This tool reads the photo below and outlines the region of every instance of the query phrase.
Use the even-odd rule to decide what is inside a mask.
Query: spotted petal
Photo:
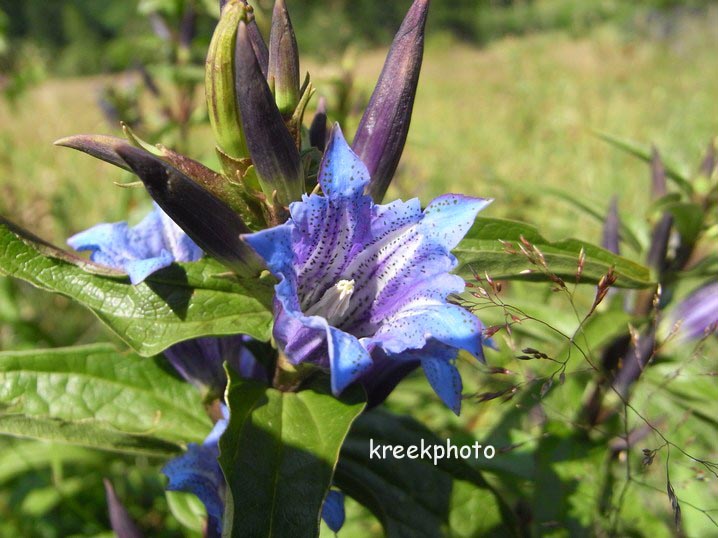
[[[456,355],[456,351],[449,348],[443,348],[444,352],[444,356],[431,355],[423,358],[421,362],[422,368],[430,384],[435,392],[448,407],[458,415],[460,411],[461,403],[462,381],[459,373],[456,367],[453,363],[446,355]]]

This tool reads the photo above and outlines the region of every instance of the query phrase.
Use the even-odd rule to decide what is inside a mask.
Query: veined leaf
[[[223,536],[290,536],[295,537],[318,536],[321,506],[331,484],[340,449],[352,423],[365,407],[362,391],[349,389],[339,400],[326,390],[305,390],[296,393],[280,392],[253,381],[243,380],[231,372],[227,400],[230,411],[230,423],[220,441],[220,462],[228,484]]]
[[[477,469],[460,459],[446,458],[438,459],[435,466],[433,459],[407,458],[407,447],[420,447],[416,455],[420,455],[421,446],[439,445],[446,446],[446,439],[440,439],[422,425],[409,417],[399,417],[382,410],[374,410],[361,416],[354,425],[344,445],[335,477],[335,483],[344,492],[371,510],[381,522],[388,538],[449,536],[511,536],[516,533],[514,518],[508,506],[503,502]],[[391,456],[378,458],[370,451],[378,445],[402,446],[402,460]]]
[[[649,269],[597,246],[574,239],[551,242],[542,237],[535,227],[521,222],[479,217],[466,236],[453,252],[459,260],[458,274],[470,278],[475,270],[482,277],[486,272],[494,279],[509,279],[550,281],[548,273],[559,276],[568,283],[575,282],[579,256],[582,248],[585,253],[585,261],[580,282],[594,284],[613,267],[618,277],[615,287],[636,288],[651,287],[653,283]],[[531,263],[520,249],[522,238],[540,251],[545,261],[547,270]]]
[[[65,295],[90,309],[104,323],[138,353],[144,356],[153,356],[179,341],[202,336],[244,333],[261,340],[269,340],[272,319],[271,308],[272,287],[268,280],[244,281],[220,277],[226,270],[219,262],[207,257],[197,262],[176,264],[154,274],[141,284],[132,286],[128,279],[112,271],[96,274],[102,268],[41,241],[0,219],[0,273],[24,280],[39,288]]]
[[[108,344],[69,348],[0,353],[0,433],[115,451],[165,456],[180,451],[183,443],[202,440],[211,429],[211,423],[204,411],[199,393],[192,385],[184,382],[159,359],[143,358],[133,354],[119,352]]]

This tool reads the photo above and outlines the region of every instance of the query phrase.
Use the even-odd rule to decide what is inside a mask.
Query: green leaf
[[[574,239],[551,242],[542,237],[535,227],[521,222],[499,219],[477,218],[475,224],[454,251],[459,261],[458,274],[471,279],[474,271],[482,277],[486,271],[493,279],[550,281],[548,272],[560,277],[568,283],[575,282],[580,251],[584,249],[586,258],[580,282],[594,284],[613,267],[618,277],[615,287],[642,288],[654,285],[648,268],[614,254],[597,246]],[[530,262],[527,256],[521,252],[520,247],[522,238],[536,247],[545,259],[547,270]]]
[[[178,452],[185,442],[201,441],[211,429],[211,423],[204,411],[198,391],[171,372],[164,361],[120,352],[108,345],[93,345],[84,347],[0,353],[0,433],[122,452],[141,453],[163,457]]]
[[[422,425],[407,417],[399,417],[379,409],[362,415],[355,423],[344,445],[335,477],[335,483],[344,492],[371,510],[382,523],[387,537],[482,536],[511,536],[515,534],[512,513],[475,467],[460,459],[439,459],[435,465],[433,459],[396,459],[390,455],[384,460],[372,456],[371,448],[378,444],[398,446],[408,447],[426,445],[446,445],[446,441],[438,438]]]
[[[280,392],[253,381],[243,380],[230,371],[227,398],[230,414],[229,426],[220,440],[220,463],[228,483],[227,498],[224,522],[224,536],[318,536],[321,506],[331,484],[340,449],[352,423],[364,408],[364,398],[361,389],[347,390],[339,400],[323,387],[294,393]]]
[[[704,219],[704,212],[703,208],[700,204],[687,202],[679,202],[665,205],[665,210],[673,216],[675,225],[679,233],[684,244],[693,244],[697,241],[699,236],[703,229]]]
[[[90,273],[103,268],[47,244],[0,218],[0,273],[24,280],[39,288],[64,295],[87,307],[114,332],[143,357],[155,355],[175,343],[200,336],[244,333],[260,340],[269,340],[272,320],[271,308],[272,286],[268,280],[241,281],[222,277],[227,269],[209,257],[193,263],[175,264],[154,274],[141,284],[133,286],[126,277],[112,277],[112,271],[104,270],[104,275]]]

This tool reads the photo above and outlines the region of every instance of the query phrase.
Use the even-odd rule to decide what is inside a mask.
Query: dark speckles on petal
[[[448,194],[434,200],[423,213],[417,200],[375,206],[363,190],[369,179],[364,165],[349,149],[339,129],[335,127],[319,172],[319,181],[325,196],[312,195],[290,205],[291,218],[285,225],[248,236],[246,241],[254,247],[281,281],[276,288],[274,337],[292,363],[311,362],[331,371],[333,392],[337,394],[354,381],[363,381],[365,376],[375,375],[376,357],[381,356],[381,365],[403,360],[421,362],[432,386],[443,401],[457,413],[460,405],[461,381],[453,362],[459,349],[465,349],[482,360],[482,325],[476,317],[460,307],[447,303],[447,296],[464,290],[464,282],[460,277],[449,274],[457,262],[450,252],[472,226],[475,216],[490,201]],[[348,303],[330,325],[324,317],[304,315],[342,280],[353,281],[353,291]]]

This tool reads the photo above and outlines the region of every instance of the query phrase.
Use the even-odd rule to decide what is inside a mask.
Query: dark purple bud
[[[703,175],[708,178],[711,178],[714,171],[716,167],[716,151],[715,142],[713,139],[709,144],[705,155],[702,162],[700,170]]]
[[[170,41],[172,38],[172,32],[169,27],[167,23],[162,15],[156,12],[149,13],[149,18],[150,24],[155,35],[164,41]]]
[[[246,140],[250,155],[258,176],[262,190],[269,200],[273,199],[275,190],[279,201],[283,206],[301,198],[304,191],[303,178],[299,153],[294,140],[286,126],[251,46],[247,24],[240,20],[237,36],[235,60],[236,86],[236,94]]]
[[[326,146],[327,134],[327,122],[326,99],[320,96],[316,112],[309,129],[310,145],[318,149],[323,152]]]
[[[245,345],[245,341],[248,337],[241,335],[233,336],[200,338],[179,343],[172,346],[163,352],[166,357],[181,376],[201,390],[206,391],[219,397],[223,395],[228,380],[223,366],[225,362],[245,379],[255,379],[268,382],[267,372]]]
[[[117,149],[123,147],[133,147],[125,140],[114,136],[96,135],[76,135],[60,139],[54,142],[55,145],[72,148],[129,171],[132,171],[125,161],[118,155]]]
[[[651,156],[651,168],[652,190],[652,195],[654,199],[661,198],[667,194],[667,189],[666,170],[656,146],[653,146]]]
[[[620,254],[620,236],[619,232],[620,226],[620,218],[618,212],[618,197],[613,195],[608,213],[604,222],[602,245],[605,249],[615,254]]]
[[[155,156],[141,149],[133,147],[118,148],[117,153],[143,182],[149,194],[173,221],[182,228],[199,247],[241,275],[255,275],[261,271],[263,264],[254,252],[240,238],[241,234],[248,233],[249,229],[238,215],[222,201],[177,169]]]
[[[135,523],[132,519],[124,506],[118,498],[114,489],[111,483],[108,479],[103,479],[104,483],[108,507],[111,526],[117,537],[118,538],[142,538],[142,534]]]
[[[673,225],[673,218],[671,214],[665,212],[653,230],[646,263],[660,273],[664,271],[668,264],[666,259],[671,232]]]
[[[154,97],[160,97],[160,91],[158,86],[154,79],[144,65],[140,64],[136,67],[139,73],[145,86],[150,92]]]
[[[383,69],[368,106],[362,118],[352,145],[353,149],[366,165],[372,178],[368,190],[377,203],[381,202],[397,168],[408,134],[423,55],[424,41],[424,30],[429,7],[429,0],[415,0],[396,35],[384,65]]]
[[[280,112],[285,118],[291,118],[300,100],[300,89],[299,58],[296,38],[284,0],[276,0],[273,12],[269,46],[269,61],[267,77],[270,86],[273,90],[276,102]]]
[[[269,51],[259,28],[253,16],[247,23],[247,29],[250,41],[254,52],[264,77],[267,78],[269,66]]]
[[[655,327],[651,326],[640,334],[638,339],[632,343],[623,359],[622,365],[613,382],[613,387],[623,398],[627,397],[630,388],[639,378],[645,369],[655,356],[656,348],[656,340]]]
[[[192,3],[190,1],[187,5],[180,24],[179,39],[179,46],[189,49],[196,34],[197,13]]]

